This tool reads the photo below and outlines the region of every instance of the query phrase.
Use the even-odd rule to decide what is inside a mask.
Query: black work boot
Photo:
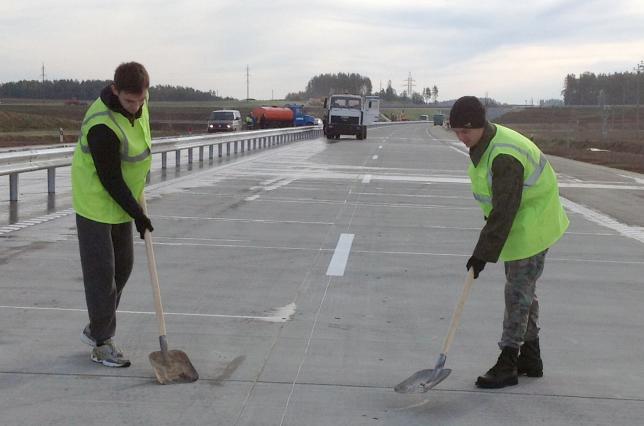
[[[501,388],[518,384],[518,375],[517,370],[518,356],[519,348],[504,347],[495,365],[483,376],[479,376],[476,382],[476,386],[482,388]]]
[[[539,339],[538,338],[534,340],[524,342],[520,349],[520,354],[518,358],[517,369],[518,375],[526,375],[529,377],[543,377],[543,364],[540,355]]]

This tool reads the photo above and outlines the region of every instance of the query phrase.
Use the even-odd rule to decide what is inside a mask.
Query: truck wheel
[[[363,139],[367,139],[367,129],[365,126],[363,129]]]

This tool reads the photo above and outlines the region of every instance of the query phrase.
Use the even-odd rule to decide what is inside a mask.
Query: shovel
[[[177,350],[168,350],[164,317],[160,294],[159,284],[155,257],[152,242],[151,233],[146,229],[144,235],[148,262],[148,266],[153,290],[156,315],[159,327],[159,338],[161,350],[149,354],[149,360],[154,369],[157,380],[161,384],[187,383],[196,381],[199,377],[188,357],[183,351]],[[144,212],[147,216],[147,210],[144,196],[142,193],[141,200],[141,205]]]
[[[431,389],[447,378],[452,370],[443,368],[446,362],[447,354],[453,340],[456,329],[459,323],[465,302],[467,299],[474,279],[473,274],[473,269],[469,269],[463,290],[452,316],[447,335],[444,341],[442,351],[433,369],[427,369],[418,371],[405,380],[394,387],[395,392],[400,393],[424,393]]]

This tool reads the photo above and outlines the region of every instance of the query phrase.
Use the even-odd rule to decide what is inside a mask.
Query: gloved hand
[[[151,233],[154,229],[149,218],[147,216],[143,215],[135,219],[135,225],[137,230],[140,234],[140,239],[144,239],[145,232],[146,228]]]
[[[472,267],[473,271],[474,275],[473,274],[474,279],[478,278],[480,272],[483,271],[484,267],[485,267],[486,261],[485,261],[474,256],[471,256],[467,262],[466,265],[466,269],[469,271]]]

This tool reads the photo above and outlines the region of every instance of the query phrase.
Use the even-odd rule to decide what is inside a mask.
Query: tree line
[[[371,80],[356,73],[339,73],[335,74],[329,73],[325,73],[316,76],[310,79],[304,91],[296,92],[287,94],[285,100],[306,100],[310,98],[324,97],[333,94],[344,93],[368,95],[371,94],[372,88]]]
[[[644,81],[640,81],[644,76],[637,73],[629,72],[623,72],[611,74],[597,74],[586,72],[577,77],[575,74],[568,74],[565,79],[562,93],[565,105],[632,105],[637,103],[639,98],[640,102],[644,102]]]
[[[104,87],[111,84],[111,80],[52,80],[39,81],[35,80],[24,80],[16,82],[9,82],[0,84],[0,98],[53,99],[74,99],[91,101],[97,98]],[[149,89],[150,99],[157,101],[204,101],[225,99],[215,95],[213,91],[205,92],[188,87],[165,85],[156,85]]]
[[[414,92],[410,94],[403,90],[399,95],[392,86],[391,80],[389,80],[386,88],[374,92],[372,83],[369,77],[363,76],[357,73],[326,73],[315,76],[309,80],[304,91],[290,93],[286,95],[286,100],[292,101],[296,100],[303,101],[313,98],[320,98],[328,96],[332,94],[345,93],[367,95],[377,94],[382,100],[392,102],[409,102],[417,104],[425,104],[438,101],[438,87],[436,86],[423,88],[422,93]]]

